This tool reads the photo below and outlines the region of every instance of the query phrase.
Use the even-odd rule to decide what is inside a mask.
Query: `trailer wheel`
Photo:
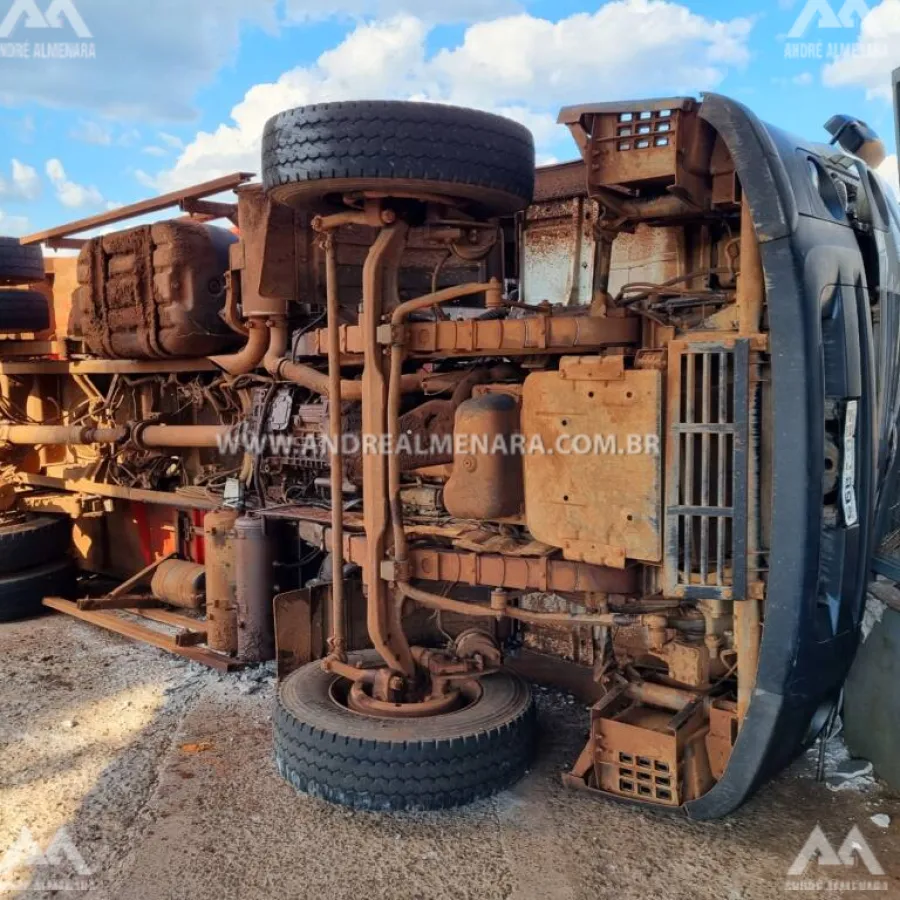
[[[508,215],[525,208],[532,201],[535,177],[535,154],[532,133],[516,122],[488,113],[444,105],[393,101],[367,101],[309,105],[284,112],[267,122],[263,140],[263,175],[265,190],[278,202],[303,206],[333,199],[338,203],[343,194],[367,191],[392,195],[436,194],[468,202],[475,211],[489,215]]]
[[[70,547],[72,527],[69,516],[33,515],[21,515],[14,518],[6,524],[0,523],[0,575],[25,570],[47,561],[55,561],[65,557]]]
[[[67,558],[49,564],[0,578],[0,622],[7,622],[35,615],[43,611],[42,602],[43,598],[49,596],[71,597],[75,593],[76,571],[73,560]]]
[[[13,285],[25,284],[44,280],[45,274],[42,250],[39,245],[22,246],[17,238],[7,237],[0,237],[0,284]]]
[[[442,809],[466,804],[509,787],[524,775],[532,758],[535,732],[535,712],[529,685],[513,674],[501,673],[481,678],[479,696],[462,709],[425,719],[372,718],[349,710],[340,695],[347,690],[347,681],[325,672],[319,663],[313,663],[291,674],[280,687],[274,720],[275,756],[280,774],[299,791],[335,803],[360,809],[384,811]],[[361,655],[365,666],[381,664],[379,656],[371,651]]]
[[[20,290],[0,290],[0,333],[28,333],[45,331],[50,328],[50,310],[47,298],[40,292]]]

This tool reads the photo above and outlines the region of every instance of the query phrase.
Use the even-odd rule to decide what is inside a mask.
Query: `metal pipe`
[[[147,425],[135,429],[134,436],[135,443],[144,448],[218,448],[222,441],[231,433],[231,426],[211,425]]]
[[[488,283],[469,283],[461,285],[452,286],[430,294],[404,302],[397,306],[393,312],[391,321],[393,325],[400,325],[413,312],[435,306],[477,293],[495,292],[500,289],[499,282],[493,281]]]
[[[71,426],[24,425],[0,425],[0,441],[10,444],[31,446],[40,445],[71,445],[110,444],[119,443],[128,437],[128,429],[123,427],[102,428],[93,425]]]
[[[328,373],[322,372],[307,365],[282,358],[272,372],[277,377],[302,386],[326,397],[330,396],[332,391],[331,380]],[[363,398],[362,382],[344,379],[340,381],[340,391],[342,399],[349,402],[360,402]],[[415,373],[402,377],[402,393],[415,393],[422,389],[424,374]]]
[[[364,527],[366,536],[366,555],[364,573],[368,591],[367,626],[373,645],[393,670],[408,676],[416,672],[408,642],[402,628],[400,603],[390,602],[386,581],[382,580],[381,569],[385,554],[388,508],[386,493],[388,478],[386,461],[380,453],[364,452],[362,458]],[[363,305],[362,326],[364,350],[362,428],[364,434],[384,434],[386,427],[386,400],[384,364],[384,348],[378,341],[378,331],[383,312],[389,302],[396,302],[397,283],[402,252],[406,246],[409,228],[407,223],[400,221],[381,229],[369,252],[363,270]]]
[[[263,368],[272,375],[276,372],[278,366],[287,353],[289,340],[287,320],[286,316],[274,316],[268,321],[269,335],[268,347],[262,362]]]
[[[230,375],[235,376],[249,373],[258,368],[264,358],[270,343],[269,330],[266,326],[266,317],[251,318],[246,323],[249,332],[247,342],[243,348],[235,354],[211,357],[210,361]]]
[[[325,238],[326,274],[326,306],[328,330],[330,463],[331,505],[332,532],[335,548],[343,548],[343,462],[341,442],[343,432],[342,421],[342,388],[340,365],[339,307],[337,261],[333,234],[328,233]],[[345,607],[343,585],[343,552],[332,552],[332,653],[340,660],[346,660]]]

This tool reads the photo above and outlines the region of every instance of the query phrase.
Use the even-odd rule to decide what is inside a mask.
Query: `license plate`
[[[856,492],[856,445],[858,410],[858,401],[853,400],[847,403],[844,431],[843,452],[843,462],[841,492],[843,513],[846,527],[850,527],[858,524],[858,510]]]

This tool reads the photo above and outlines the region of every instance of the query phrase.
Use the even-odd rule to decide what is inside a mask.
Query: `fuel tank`
[[[225,305],[229,246],[238,239],[227,230],[191,222],[169,221],[144,226],[91,239],[81,250],[78,263],[78,282],[73,305],[75,334],[83,337],[90,351],[105,358],[138,360],[199,357],[223,353],[241,342],[219,315]]]

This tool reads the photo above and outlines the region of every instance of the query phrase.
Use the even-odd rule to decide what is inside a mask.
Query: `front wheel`
[[[529,685],[514,674],[500,673],[482,677],[462,708],[429,718],[372,718],[347,708],[348,681],[323,670],[317,661],[291,674],[280,687],[274,721],[275,755],[280,774],[298,790],[331,802],[360,809],[384,811],[442,809],[466,804],[508,788],[524,775],[532,759],[535,733],[535,711]],[[361,654],[365,666],[382,664],[376,653]]]

